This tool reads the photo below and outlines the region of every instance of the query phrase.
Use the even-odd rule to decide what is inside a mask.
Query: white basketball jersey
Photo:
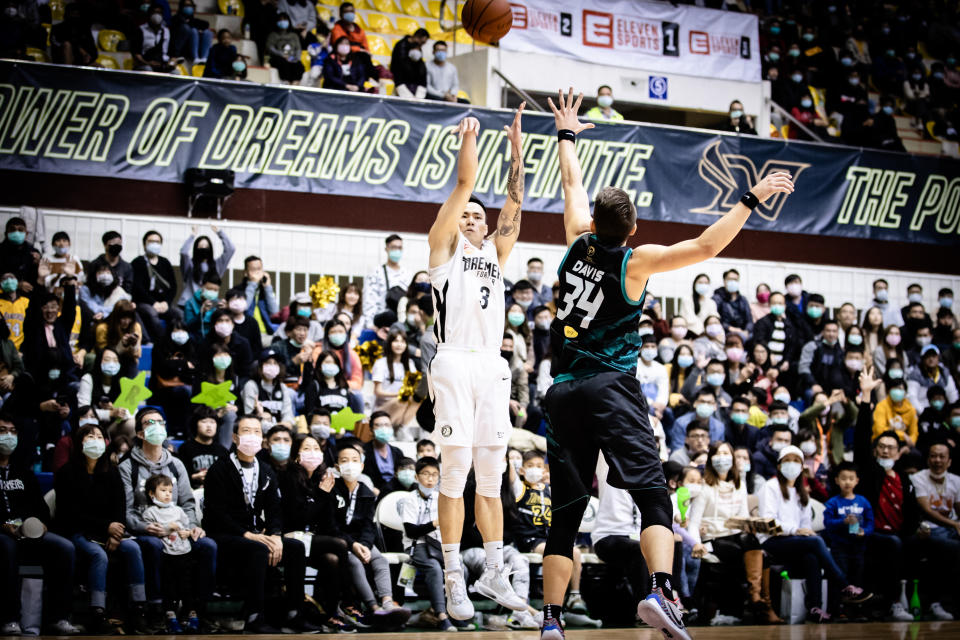
[[[435,330],[438,344],[473,349],[499,351],[504,331],[505,307],[504,285],[495,244],[489,240],[485,240],[479,249],[470,243],[462,233],[458,233],[458,240],[452,259],[447,263],[430,269],[429,273],[432,285],[436,314]]]

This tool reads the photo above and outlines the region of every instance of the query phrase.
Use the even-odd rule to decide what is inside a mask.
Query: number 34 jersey
[[[492,240],[485,240],[480,248],[474,247],[462,233],[458,233],[457,245],[452,258],[448,263],[429,269],[436,313],[435,330],[439,347],[443,345],[459,348],[499,352],[504,332],[505,310],[504,284],[496,248]]]
[[[583,234],[573,242],[558,270],[560,289],[557,305],[557,315],[551,327],[552,373],[555,382],[588,377],[606,371],[620,371],[634,375],[639,355],[640,339],[638,328],[645,291],[639,300],[631,300],[627,294],[625,284],[627,265],[633,250],[623,246],[611,247],[602,245],[594,234]]]

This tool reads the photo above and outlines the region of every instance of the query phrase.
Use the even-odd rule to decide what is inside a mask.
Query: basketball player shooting
[[[502,271],[519,234],[524,187],[524,177],[521,158],[521,117],[525,104],[520,104],[511,126],[505,127],[511,146],[511,161],[507,185],[507,199],[499,215],[496,231],[487,238],[486,210],[482,202],[472,194],[478,167],[477,139],[480,121],[472,117],[463,118],[458,129],[461,140],[456,186],[440,210],[428,236],[430,249],[429,270],[437,313],[435,328],[438,345],[437,353],[430,366],[429,380],[435,405],[436,435],[443,462],[438,505],[448,615],[461,621],[472,618],[475,610],[467,594],[459,556],[464,516],[463,490],[472,464],[476,475],[476,522],[484,541],[485,569],[476,586],[479,593],[512,610],[526,610],[526,602],[519,597],[501,574],[503,563],[503,515],[500,494],[507,445],[512,425],[509,418],[510,370],[499,352],[504,330],[505,301]]]
[[[648,408],[635,375],[640,343],[638,327],[647,280],[653,274],[677,269],[715,257],[736,237],[755,207],[777,193],[791,193],[794,189],[790,174],[780,172],[769,175],[744,194],[740,202],[696,238],[668,246],[647,244],[631,249],[624,245],[636,231],[636,208],[625,190],[607,186],[597,193],[592,219],[575,147],[576,135],[594,125],[577,120],[583,94],[574,99],[572,87],[566,96],[560,91],[557,106],[550,100],[558,135],[558,153],[564,197],[564,228],[569,249],[559,269],[560,287],[556,317],[551,328],[552,370],[554,381],[545,398],[553,500],[553,519],[544,553],[544,616],[541,640],[561,640],[564,636],[561,620],[563,598],[571,575],[573,545],[588,499],[599,451],[609,464],[608,484],[629,491],[641,514],[641,548],[651,575],[652,591],[638,606],[638,617],[670,639],[689,639],[672,586],[673,547],[672,510],[656,442],[648,419]]]

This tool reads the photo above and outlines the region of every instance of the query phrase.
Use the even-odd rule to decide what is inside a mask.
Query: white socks
[[[483,544],[485,555],[485,568],[499,570],[503,565],[503,541],[498,541],[486,542]]]
[[[441,544],[445,572],[462,571],[460,557],[460,543],[453,544]]]

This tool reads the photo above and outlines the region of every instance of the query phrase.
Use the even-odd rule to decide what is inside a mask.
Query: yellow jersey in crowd
[[[0,312],[10,331],[10,339],[19,352],[23,341],[23,325],[27,308],[29,304],[29,299],[23,296],[19,296],[15,301],[10,301],[4,298],[0,298]]]

